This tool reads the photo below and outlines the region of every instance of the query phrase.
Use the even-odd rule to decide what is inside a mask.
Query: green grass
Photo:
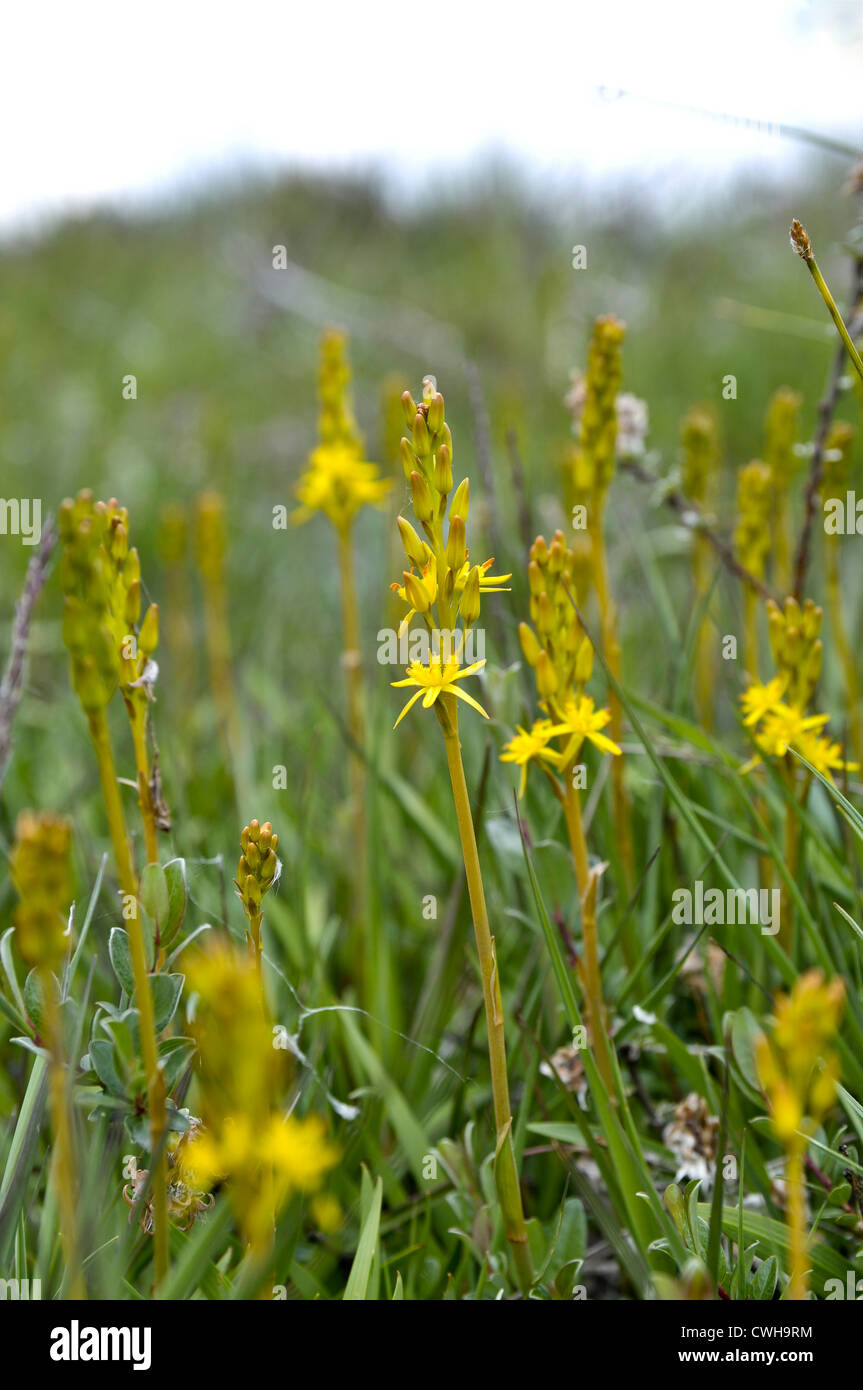
[[[547,1065],[582,1017],[570,946],[579,942],[578,905],[561,813],[533,771],[517,819],[511,771],[497,760],[503,741],[534,711],[531,673],[521,666],[516,625],[527,616],[526,540],[563,522],[558,460],[569,433],[563,401],[570,367],[583,364],[592,316],[614,311],[627,321],[623,386],[649,401],[653,471],[669,475],[679,463],[679,420],[693,403],[714,403],[724,439],[719,529],[730,531],[735,468],[761,452],[768,393],[785,383],[804,393],[803,438],[808,440],[835,348],[833,331],[786,241],[791,212],[806,220],[830,285],[841,298],[847,206],[821,185],[740,197],[732,235],[717,212],[673,225],[635,201],[604,205],[565,191],[551,208],[494,176],[470,196],[396,214],[372,186],[305,181],[237,190],[136,222],[103,217],[72,223],[0,252],[0,444],[4,494],[42,497],[46,511],[85,485],[128,506],[148,598],[159,601],[162,627],[153,722],[173,829],[162,836],[162,861],[184,860],[188,894],[179,943],[206,926],[242,939],[243,915],[232,888],[241,827],[256,815],[279,831],[282,878],[264,905],[265,980],[270,1007],[295,1052],[291,1104],[326,1114],[343,1155],[331,1183],[344,1220],[327,1234],[300,1201],[280,1215],[272,1272],[256,1269],[242,1246],[225,1192],[189,1232],[173,1230],[166,1298],[251,1298],[268,1279],[291,1299],[489,1299],[516,1291],[493,1189],[494,1136],[480,984],[443,751],[433,719],[417,708],[394,733],[397,673],[375,662],[376,632],[393,621],[387,585],[403,568],[389,516],[364,513],[354,540],[366,662],[369,904],[362,940],[375,969],[366,994],[349,928],[357,893],[346,800],[347,762],[335,540],[322,520],[288,532],[272,529],[272,507],[287,504],[314,437],[317,335],[332,320],[350,329],[357,412],[372,457],[395,479],[398,508],[411,505],[382,423],[381,385],[392,372],[416,393],[423,372],[436,373],[454,431],[456,478],[470,474],[472,545],[513,575],[512,592],[484,600],[489,660],[481,698],[492,719],[462,716],[462,743],[505,1005],[516,1148],[539,1298],[680,1296],[702,1263],[730,1297],[767,1298],[785,1283],[787,1240],[779,1186],[783,1166],[753,1065],[753,1032],[769,1018],[771,995],[813,964],[847,982],[840,1049],[845,1092],[811,1145],[812,1289],[859,1266],[859,1221],[831,1200],[815,1169],[837,1186],[860,1157],[840,1155],[841,1130],[859,1145],[863,1071],[861,786],[812,788],[795,875],[783,863],[781,781],[739,775],[749,750],[737,713],[743,663],[718,661],[715,728],[706,734],[693,714],[694,611],[686,535],[652,492],[621,473],[608,495],[607,536],[622,637],[627,779],[634,807],[637,893],[625,893],[601,764],[589,756],[588,841],[593,858],[610,861],[598,906],[604,989],[614,1023],[623,1102],[612,1106],[585,1051],[583,1105]],[[124,1129],[136,1069],[119,969],[112,969],[108,939],[119,921],[106,827],[85,723],[69,686],[56,569],[38,603],[12,761],[0,794],[0,930],[11,926],[14,897],[5,867],[18,811],[32,805],[73,819],[78,946],[65,977],[65,1031],[74,1061],[114,1031],[127,1074],[79,1073],[80,1219],[90,1297],[151,1296],[151,1245],[122,1200],[124,1156],[146,1148],[146,1128]],[[0,955],[0,1276],[41,1278],[50,1296],[63,1294],[63,1259],[46,1145],[44,1065],[28,1019],[25,973],[7,937]],[[245,742],[243,767],[225,764],[207,674],[199,580],[187,556],[189,646],[172,649],[167,623],[183,602],[160,552],[160,507],[169,498],[189,506],[204,487],[221,490],[228,503],[231,643]],[[671,918],[674,890],[701,878],[718,887],[756,886],[761,855],[794,895],[798,928],[792,954],[753,927],[681,928]],[[688,1093],[703,1097],[738,1165],[716,1196],[681,1178],[662,1129]],[[720,568],[710,603],[716,636],[743,633],[740,583]],[[1,621],[8,624],[30,552],[0,536]],[[842,674],[827,631],[820,702],[841,737]],[[860,553],[850,537],[841,552],[849,629],[859,635]],[[196,1084],[187,1054],[177,1045],[173,1100],[195,1111]],[[736,321],[722,301],[774,312],[767,329]],[[121,718],[114,725],[120,777],[134,776]],[[183,991],[167,1035],[187,1036],[189,996]],[[520,499],[507,433],[513,431],[526,482]],[[809,593],[824,598],[817,534]],[[588,271],[570,269],[572,242],[588,245]],[[271,269],[276,243],[301,270]],[[859,406],[847,392],[839,413],[859,425]],[[137,375],[138,400],[121,399],[125,374]],[[737,400],[720,398],[725,374],[738,377]],[[123,787],[128,820],[135,825],[135,791]],[[274,789],[273,768],[284,765],[288,787]]]

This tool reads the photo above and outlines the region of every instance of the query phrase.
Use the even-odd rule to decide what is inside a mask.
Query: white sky
[[[121,0],[32,4],[7,4],[0,25],[0,126],[4,138],[0,176],[0,225],[10,228],[99,200],[156,195],[190,178],[198,184],[213,173],[283,162],[343,167],[383,165],[404,182],[440,168],[462,168],[478,151],[507,151],[539,173],[656,171],[689,167],[719,177],[748,159],[783,160],[789,146],[756,132],[690,117],[647,102],[598,98],[596,88],[625,89],[654,99],[805,126],[863,143],[860,91],[863,22],[859,0],[570,0],[448,0],[414,5],[387,0],[209,3],[157,0],[132,7]]]

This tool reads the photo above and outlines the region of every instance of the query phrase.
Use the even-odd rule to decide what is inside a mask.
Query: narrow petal
[[[487,713],[477,701],[460,687],[453,685],[451,688],[451,692],[458,697],[462,699],[482,714],[484,718],[488,719],[489,717]]]
[[[400,714],[393,727],[396,728],[415,703],[420,699],[423,693],[422,689],[416,691],[406,704]]]

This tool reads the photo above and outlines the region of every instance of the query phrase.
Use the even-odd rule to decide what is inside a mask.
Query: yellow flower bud
[[[474,566],[469,573],[459,605],[459,612],[466,626],[472,625],[480,615],[480,571],[479,566]]]
[[[406,518],[398,515],[397,522],[399,531],[405,553],[410,563],[421,570],[427,562],[429,554],[429,548],[421,539]]]
[[[468,519],[470,492],[469,481],[466,477],[459,485],[454,494],[449,510],[449,519],[458,514],[466,525]]]
[[[451,517],[446,548],[446,558],[447,564],[454,574],[459,574],[464,564],[466,556],[466,536],[464,520],[458,515]]]
[[[414,510],[420,522],[427,523],[431,522],[435,509],[430,489],[426,480],[422,473],[413,470],[410,476],[410,481]]]
[[[519,624],[518,633],[522,650],[526,660],[531,667],[535,668],[543,649],[533,631],[527,623],[523,622]]]

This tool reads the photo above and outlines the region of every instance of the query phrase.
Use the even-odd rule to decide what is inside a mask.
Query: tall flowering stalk
[[[828,779],[836,769],[854,770],[858,765],[844,761],[841,746],[822,732],[830,717],[827,713],[809,713],[820,675],[823,651],[819,634],[823,615],[821,608],[808,599],[802,606],[790,596],[782,609],[771,599],[767,605],[770,646],[777,673],[768,683],[752,682],[741,697],[745,725],[750,729],[758,752],[745,769],[755,767],[765,756],[776,760],[791,799],[785,811],[785,861],[792,879],[797,872],[799,820],[794,803],[805,804],[811,777],[788,750],[794,749]],[[789,951],[793,943],[793,901],[786,885],[782,887],[780,939]]]
[[[734,541],[737,560],[757,579],[763,581],[771,548],[772,480],[769,467],[762,460],[753,460],[738,470],[737,487],[737,518]],[[758,678],[758,594],[751,585],[746,585],[744,592],[744,664],[746,672],[753,680]]]
[[[789,593],[792,585],[789,492],[799,470],[800,459],[796,448],[799,436],[800,396],[788,387],[782,387],[774,393],[770,400],[767,412],[764,461],[770,471],[774,505],[773,526],[774,538],[775,582],[779,593]]]
[[[479,671],[485,659],[461,666],[467,634],[479,618],[482,591],[499,589],[510,576],[492,577],[488,573],[491,563],[471,564],[466,537],[470,490],[466,477],[454,491],[452,437],[445,419],[444,400],[432,378],[426,377],[419,406],[407,391],[401,399],[411,435],[402,440],[403,467],[410,486],[415,516],[427,539],[423,540],[407,519],[399,517],[399,529],[409,566],[396,590],[407,606],[404,626],[417,617],[429,635],[429,661],[413,661],[404,678],[392,684],[414,690],[396,721],[397,726],[420,699],[424,709],[433,708],[443,735],[463,857],[480,967],[487,1029],[496,1142],[494,1171],[499,1204],[520,1287],[527,1292],[533,1277],[513,1143],[502,999],[494,938],[491,934],[474,827],[461,754],[458,719],[460,700],[488,717],[478,701],[457,683]]]
[[[625,331],[624,323],[609,315],[596,318],[588,353],[587,368],[584,380],[578,444],[573,454],[573,492],[577,503],[586,506],[592,581],[597,594],[603,650],[610,669],[618,683],[621,677],[621,655],[616,612],[609,580],[603,520],[607,492],[615,471],[618,433],[618,398],[622,377],[621,347]],[[632,882],[634,865],[631,826],[631,811],[624,781],[622,761],[615,761],[612,770],[612,805],[616,836],[627,880]],[[619,744],[623,733],[623,712],[618,696],[612,691],[609,696],[611,735]]]
[[[255,819],[241,832],[241,852],[235,884],[249,924],[246,936],[250,954],[260,975],[263,949],[261,935],[263,915],[262,901],[265,894],[272,888],[278,877],[279,865],[277,854],[279,839],[268,820],[262,825]]]
[[[684,494],[703,510],[710,510],[716,503],[716,488],[720,454],[717,425],[714,417],[708,410],[693,407],[684,418],[681,431],[682,451],[682,478]],[[715,644],[712,639],[707,615],[703,614],[699,625],[696,642],[695,685],[695,705],[703,725],[708,730],[712,727],[715,680]],[[697,530],[693,538],[692,555],[692,573],[696,602],[703,602],[709,589],[711,570],[711,545],[701,531]]]
[[[843,612],[840,563],[840,538],[838,534],[825,528],[825,555],[827,586],[827,601],[831,629],[844,676],[846,707],[850,741],[856,760],[863,763],[863,725],[860,706],[860,682],[857,664],[849,639]],[[824,454],[824,480],[822,490],[824,498],[839,498],[844,511],[847,490],[851,473],[851,455],[855,431],[848,423],[841,421],[832,426],[826,442]]]
[[[601,731],[612,721],[609,710],[597,710],[584,689],[592,673],[593,649],[577,618],[573,585],[575,557],[567,547],[562,532],[557,531],[549,547],[540,535],[531,548],[528,570],[532,626],[520,623],[519,634],[523,652],[536,677],[542,715],[528,731],[520,727],[501,753],[502,760],[522,767],[520,795],[525,791],[528,768],[532,762],[543,771],[564,811],[579,896],[584,951],[580,971],[590,1038],[604,1084],[613,1099],[617,1093],[602,990],[596,912],[597,887],[602,868],[591,869],[581,812],[582,767],[579,762],[586,740],[604,753],[619,757],[621,748]]]
[[[757,1045],[757,1066],[769,1102],[774,1129],[786,1153],[787,1216],[789,1231],[790,1258],[788,1299],[796,1301],[806,1299],[808,1262],[805,1193],[805,1159],[810,1135],[815,1131],[834,1102],[839,1073],[839,1056],[832,1046],[838,1032],[844,1001],[844,984],[838,977],[827,984],[817,969],[798,976],[789,995],[779,995],[775,1002],[775,1015],[768,1034],[762,1034]]]
[[[43,1012],[39,1027],[50,1055],[50,1100],[52,1124],[56,1143],[52,1171],[57,1194],[66,1264],[65,1298],[85,1299],[77,1216],[76,1165],[73,1122],[66,1067],[57,977],[67,950],[66,917],[72,896],[69,859],[70,855],[71,827],[68,821],[46,812],[38,816],[26,811],[19,816],[10,859],[11,878],[20,901],[14,912],[15,936],[23,963],[39,973]]]
[[[64,596],[63,638],[70,655],[72,683],[86,717],[96,756],[120,889],[127,906],[124,923],[128,935],[140,1023],[140,1042],[146,1075],[151,1148],[154,1165],[154,1266],[157,1285],[169,1268],[166,1158],[162,1150],[165,1130],[165,1085],[158,1058],[154,1013],[143,928],[138,911],[138,884],[130,849],[107,718],[107,707],[118,686],[128,692],[132,646],[125,642],[134,632],[119,633],[132,609],[120,611],[117,598],[134,586],[139,571],[128,553],[119,570],[123,543],[116,503],[96,502],[90,492],[82,491],[74,501],[67,499],[60,507],[59,526],[63,549],[60,572]],[[137,641],[138,662],[145,660],[144,651],[155,648],[155,638],[143,637],[146,617]]]
[[[347,686],[347,727],[353,746],[349,761],[355,859],[364,907],[367,896],[367,850],[365,812],[365,768],[360,751],[365,745],[365,725],[360,622],[353,560],[352,533],[357,514],[367,505],[382,507],[393,484],[379,475],[378,466],[364,459],[364,445],[352,408],[346,334],[333,328],[322,337],[318,380],[319,402],[319,440],[295,491],[300,504],[291,517],[299,525],[319,513],[327,517],[336,533],[343,620],[343,661]]]
[[[224,499],[218,492],[208,491],[199,495],[196,510],[196,550],[204,597],[204,627],[211,688],[218,717],[219,729],[226,752],[235,769],[241,765],[243,736],[233,673],[225,564],[227,547],[227,536]]]
[[[265,1278],[273,1248],[274,1220],[284,1203],[297,1192],[320,1197],[324,1179],[339,1157],[319,1116],[298,1117],[281,1113],[277,1099],[285,1081],[285,1051],[274,1048],[271,1028],[263,1006],[257,965],[251,957],[238,954],[229,943],[219,942],[193,959],[186,978],[195,1003],[191,1030],[198,1046],[198,1080],[202,1124],[180,1156],[180,1173],[191,1190],[207,1189],[216,1179],[226,1181],[240,1229],[261,1278]]]

